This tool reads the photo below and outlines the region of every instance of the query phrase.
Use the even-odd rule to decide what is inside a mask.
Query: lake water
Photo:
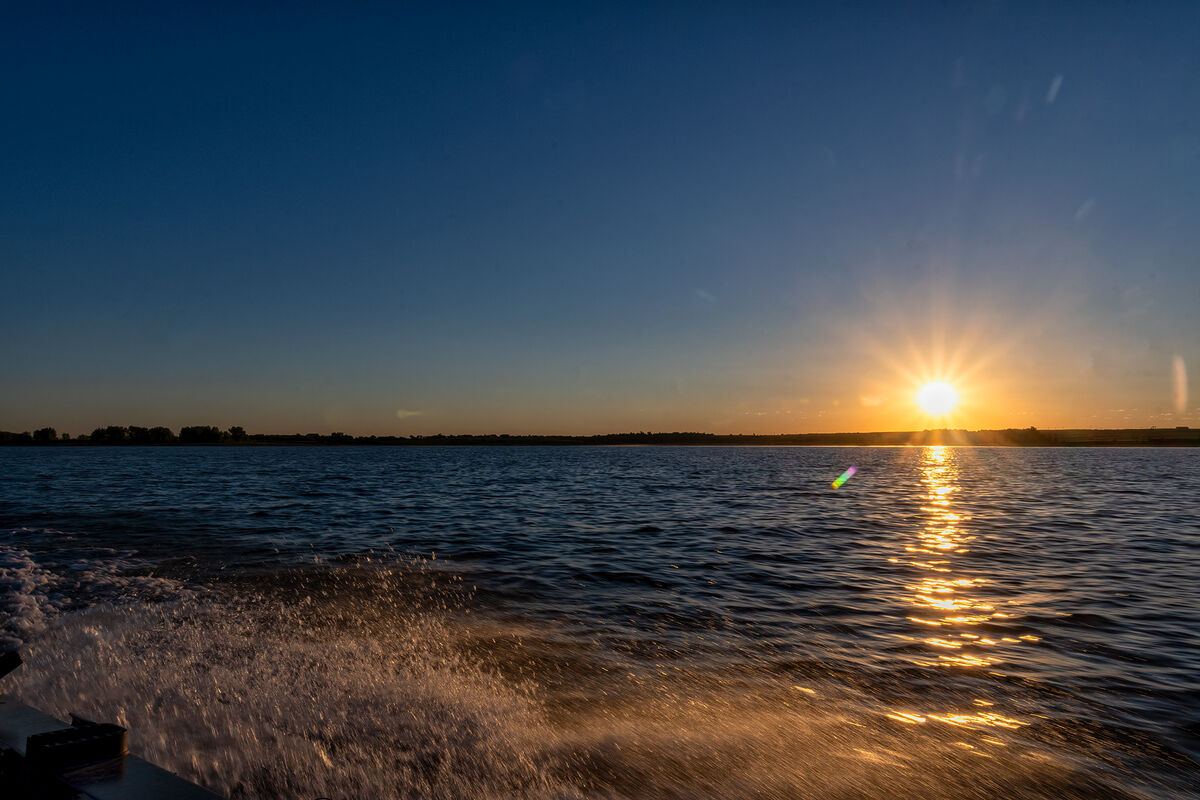
[[[0,637],[27,653],[27,665],[5,681],[14,693],[54,714],[78,713],[128,725],[132,750],[232,797],[345,798],[787,798],[1200,797],[1200,451],[1157,449],[806,448],[63,448],[0,449]],[[837,491],[829,483],[852,464],[858,473]]]

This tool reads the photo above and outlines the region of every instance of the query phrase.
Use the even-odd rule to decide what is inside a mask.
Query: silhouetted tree
[[[247,435],[243,427],[239,426],[233,426],[228,429],[227,435],[229,439],[236,442],[247,440]]]
[[[148,434],[148,438],[151,443],[164,443],[174,441],[176,437],[169,428],[161,426],[157,426],[149,429]]]
[[[179,438],[181,442],[188,443],[212,443],[221,441],[221,432],[216,426],[190,426],[181,428]]]
[[[57,437],[57,433],[55,429],[51,427],[47,427],[35,430],[32,437],[35,442],[44,444],[55,441]]]
[[[126,443],[128,436],[128,431],[125,427],[119,426],[106,426],[108,427],[98,428],[93,431],[90,437],[91,441],[96,443],[111,444],[115,444]]]

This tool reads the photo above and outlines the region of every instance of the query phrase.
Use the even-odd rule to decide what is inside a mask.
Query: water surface
[[[0,600],[6,641],[30,654],[16,693],[52,712],[93,714],[126,722],[134,749],[234,797],[648,797],[1196,797],[1200,754],[1200,453],[1160,449],[787,448],[173,448],[8,448],[0,452]],[[859,472],[836,492],[829,482],[852,464]]]

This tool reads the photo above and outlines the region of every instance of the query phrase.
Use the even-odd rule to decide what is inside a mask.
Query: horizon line
[[[18,433],[0,430],[0,444],[194,444],[314,443],[411,443],[437,441],[499,441],[572,442],[625,440],[617,443],[632,443],[656,440],[660,443],[697,443],[701,441],[729,439],[746,441],[799,440],[821,441],[869,439],[891,444],[900,444],[919,439],[971,439],[1009,443],[1108,441],[1129,441],[1114,436],[1160,437],[1164,434],[1190,433],[1183,439],[1200,441],[1200,430],[1185,425],[1126,428],[1056,428],[1040,429],[1035,426],[1019,428],[927,428],[916,430],[770,433],[718,433],[699,431],[635,431],[583,434],[492,433],[376,434],[353,435],[338,431],[327,433],[248,433],[241,425],[223,429],[211,425],[181,426],[178,433],[165,426],[146,427],[113,425],[93,429],[91,433],[73,435],[48,427]]]

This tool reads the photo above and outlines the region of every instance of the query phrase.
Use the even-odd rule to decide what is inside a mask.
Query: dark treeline
[[[0,444],[29,444],[148,445],[222,443],[243,443],[249,440],[243,428],[236,426],[224,431],[214,426],[197,426],[183,427],[177,435],[168,427],[107,426],[73,437],[67,433],[60,434],[53,428],[47,427],[30,432],[16,433],[0,430]]]
[[[1038,430],[1034,428],[974,431],[946,429],[904,432],[757,435],[745,434],[726,435],[695,432],[650,433],[642,432],[580,436],[491,434],[479,435],[352,436],[341,432],[297,434],[248,434],[238,425],[224,431],[214,426],[190,426],[181,428],[177,435],[167,427],[108,426],[74,437],[50,427],[22,433],[0,431],[0,445],[90,446],[105,445],[340,445],[403,446],[458,445],[490,446],[669,445],[708,446],[737,445],[849,446],[959,445],[994,446],[1200,446],[1200,429],[1187,428]]]

